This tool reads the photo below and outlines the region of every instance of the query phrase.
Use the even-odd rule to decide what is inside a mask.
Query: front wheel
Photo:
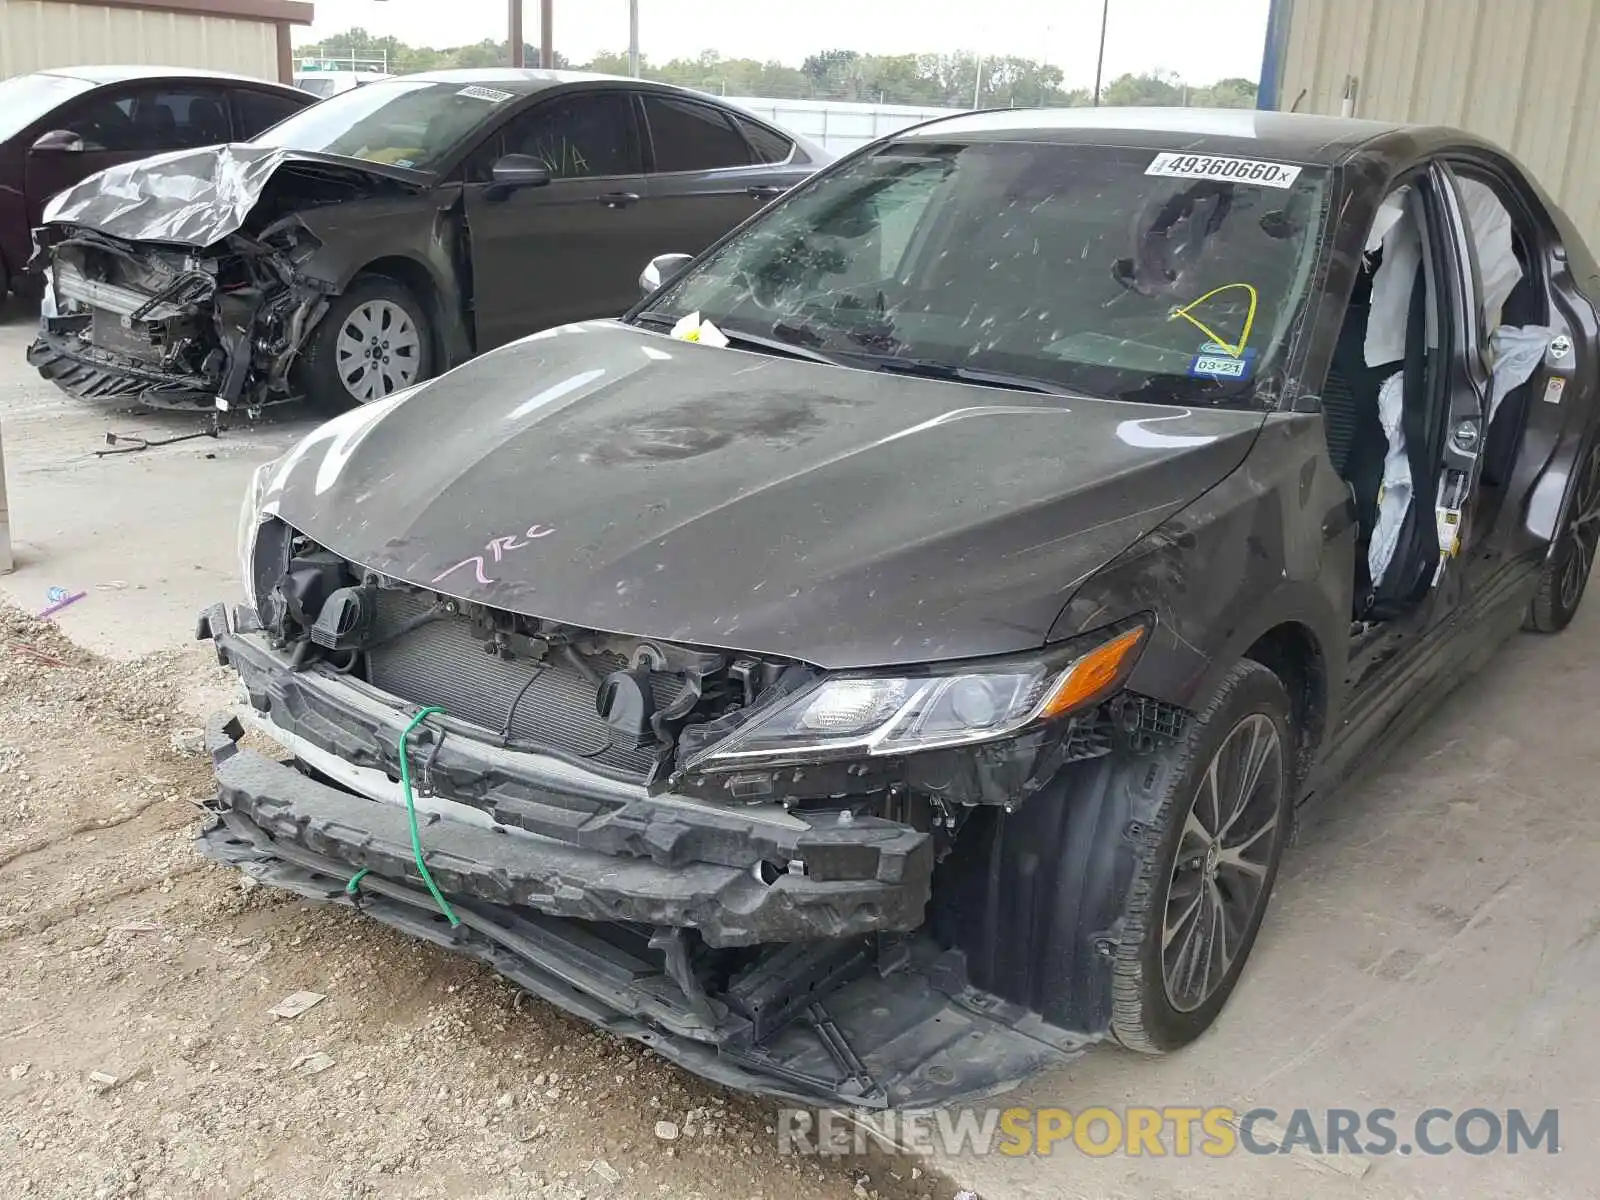
[[[1541,570],[1537,589],[1524,623],[1524,628],[1535,632],[1554,633],[1563,630],[1570,624],[1581,602],[1600,543],[1600,445],[1589,452],[1573,483],[1572,505]]]
[[[1112,1033],[1123,1046],[1150,1054],[1174,1050],[1195,1039],[1213,1023],[1236,985],[1262,922],[1293,819],[1294,737],[1289,697],[1276,674],[1248,659],[1234,667],[1181,742],[1169,748],[1172,781],[1136,852],[1137,863],[1112,972]]]
[[[368,276],[357,279],[350,289],[335,299],[314,332],[298,365],[299,383],[309,403],[325,412],[338,412],[382,398],[427,379],[432,373],[432,339],[425,308],[406,287],[386,277]]]

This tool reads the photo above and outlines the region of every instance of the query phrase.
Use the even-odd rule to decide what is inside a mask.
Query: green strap
[[[428,717],[436,714],[443,715],[444,709],[437,707],[424,707],[411,721],[400,736],[398,747],[401,782],[408,815],[411,841],[416,864],[422,877],[440,910],[453,927],[459,927],[461,923],[435,883],[424,860],[416,813],[407,749],[407,742],[412,732]],[[359,879],[359,874],[350,887]]]

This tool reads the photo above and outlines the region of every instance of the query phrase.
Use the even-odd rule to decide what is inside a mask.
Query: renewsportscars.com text
[[[862,1113],[839,1110],[782,1109],[776,1131],[781,1154],[828,1155],[864,1154],[869,1146],[917,1154],[1039,1156],[1068,1152],[1092,1156],[1223,1157],[1240,1153],[1271,1155],[1299,1152],[1317,1155],[1479,1155],[1559,1152],[1559,1110],[1428,1108],[1408,1117],[1391,1108],[1274,1109],[1262,1107],[1241,1111],[1219,1106],[1093,1107],[1073,1111],[1063,1108],[956,1109],[924,1113]]]

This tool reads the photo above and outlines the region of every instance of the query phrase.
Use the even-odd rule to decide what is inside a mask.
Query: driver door
[[[463,168],[466,216],[473,271],[473,308],[479,353],[548,327],[572,321],[620,315],[637,300],[637,275],[645,263],[662,249],[647,222],[645,188],[634,109],[623,90],[599,90],[562,95],[515,114],[470,155]],[[529,155],[543,162],[552,174],[549,184],[509,191],[492,183],[493,163],[505,154]]]

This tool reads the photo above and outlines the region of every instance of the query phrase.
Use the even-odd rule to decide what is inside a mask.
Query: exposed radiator
[[[75,265],[61,260],[55,264],[52,271],[58,299],[75,301],[96,309],[107,310],[120,316],[127,316],[137,311],[150,301],[151,296],[119,285],[88,279]],[[154,306],[140,320],[158,322],[180,315],[181,310],[171,303],[163,302]]]
[[[405,701],[442,707],[449,715],[476,724],[498,736],[508,725],[513,738],[587,758],[644,777],[654,760],[654,748],[629,746],[595,712],[596,685],[573,667],[556,659],[540,664],[523,658],[509,661],[487,652],[464,617],[446,617],[421,626],[368,653],[368,680],[373,685]],[[423,593],[385,591],[380,595],[374,635],[379,640],[431,608],[431,598]],[[586,660],[601,675],[628,665],[618,656],[591,656]],[[671,697],[657,696],[663,704]]]

